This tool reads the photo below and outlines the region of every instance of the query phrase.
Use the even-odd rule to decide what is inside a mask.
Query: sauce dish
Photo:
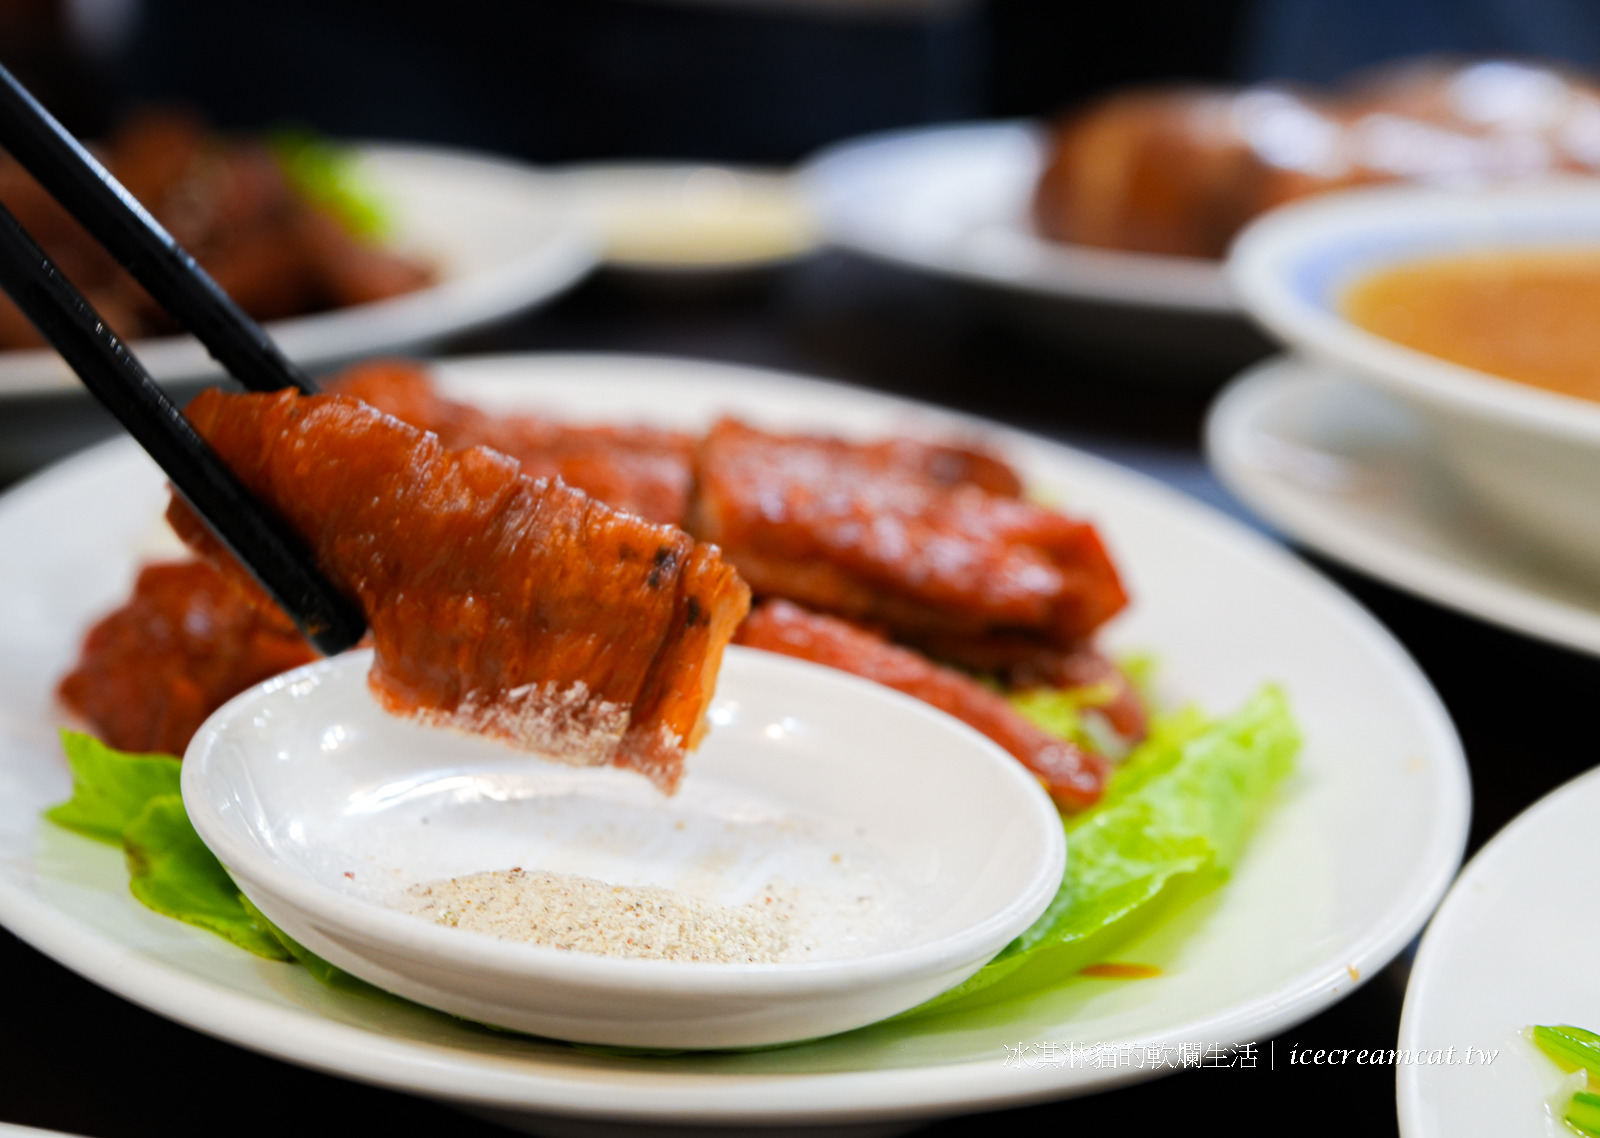
[[[480,738],[419,725],[381,712],[365,685],[371,652],[351,652],[280,676],[228,702],[199,731],[184,758],[182,797],[197,831],[251,901],[291,937],[330,962],[388,991],[458,1016],[531,1034],[588,1043],[671,1048],[718,1048],[780,1043],[845,1031],[903,1011],[966,979],[1041,914],[1058,889],[1066,857],[1062,822],[1040,785],[1012,757],[973,730],[919,701],[837,671],[752,650],[729,648],[710,715],[712,729],[671,798],[628,771],[563,766]],[[778,896],[786,905],[789,950],[780,963],[708,963],[584,953],[451,928],[399,910],[412,889],[430,882],[511,868],[575,875],[624,887],[655,886],[711,904],[733,906]]]

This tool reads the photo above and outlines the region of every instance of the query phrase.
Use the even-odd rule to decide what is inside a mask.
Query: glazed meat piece
[[[59,684],[61,701],[87,721],[106,745],[122,750],[182,755],[195,731],[214,710],[238,693],[273,676],[316,659],[318,655],[276,607],[258,607],[222,573],[203,561],[156,563],[141,569],[132,596],[124,605],[95,624],[85,638],[76,667]]]
[[[966,643],[1008,647],[1017,658],[1044,649],[1071,650],[1124,605],[1127,597],[1093,526],[997,491],[1016,487],[1014,474],[1003,488],[996,477],[998,461],[960,450],[903,440],[866,444],[825,437],[774,435],[726,419],[714,427],[701,446],[690,532],[718,544],[758,595],[787,598],[821,611],[885,628],[895,639],[916,645],[937,642],[954,659]],[[967,470],[982,471],[981,480],[966,480]]]
[[[485,445],[495,429],[496,419],[476,406],[451,400],[439,394],[425,364],[400,357],[365,361],[351,365],[321,383],[325,393],[358,399],[417,428],[437,434],[446,449],[464,449],[477,445]]]
[[[1255,165],[1231,121],[1232,98],[1229,92],[1197,89],[1132,91],[1112,96],[1059,122],[1053,131],[1049,158],[1034,195],[1034,219],[1040,232],[1056,241],[1133,251],[1197,257],[1219,257],[1231,237],[1251,216],[1255,205],[1249,184]]]
[[[336,377],[326,389],[360,399],[412,425],[437,433],[445,446],[454,450],[481,444],[518,459],[525,473],[536,478],[556,477],[615,508],[629,511],[655,523],[681,525],[685,519],[693,477],[693,439],[686,434],[645,427],[573,426],[533,415],[493,415],[439,395],[424,367],[406,360],[388,360],[356,365]]]
[[[1241,226],[1267,209],[1305,195],[1359,184],[1402,180],[1453,186],[1474,186],[1562,174],[1600,173],[1600,86],[1550,67],[1509,60],[1450,62],[1424,59],[1384,67],[1339,90],[1311,91],[1271,84],[1240,89],[1173,87],[1138,89],[1115,93],[1065,116],[1055,125],[1034,202],[1035,223],[1043,235],[1064,242],[1152,253],[1219,258]]]
[[[1037,776],[1060,807],[1070,810],[1081,810],[1099,800],[1110,768],[1105,760],[1046,733],[1015,711],[1004,698],[962,673],[938,665],[910,649],[900,647],[845,621],[807,611],[791,602],[765,601],[750,614],[735,636],[735,643],[812,661],[855,674],[916,697],[964,721],[1009,751]]]
[[[433,282],[434,272],[423,263],[356,236],[328,212],[316,209],[301,209],[295,218],[294,235],[310,268],[316,305],[320,308],[339,308],[391,299],[424,287]]]
[[[190,117],[169,111],[144,111],[128,121],[97,151],[108,169],[249,314],[267,320],[389,298],[427,285],[434,275],[427,266],[356,238],[335,216],[302,194],[291,182],[277,158],[263,143],[212,136]],[[126,338],[176,331],[169,319],[142,288],[13,160],[0,157],[0,198],[117,332]],[[8,299],[0,296],[0,349],[38,346],[43,342]]]
[[[1053,660],[1051,671],[1041,673],[1028,686],[1046,686],[1062,688],[1104,687],[1108,693],[1106,698],[1094,705],[1116,733],[1128,742],[1137,742],[1146,738],[1148,727],[1144,704],[1134,686],[1118,666],[1091,645],[1083,644]],[[1013,682],[1028,678],[1013,672]]]
[[[675,530],[611,508],[555,480],[529,479],[512,459],[482,447],[450,452],[434,436],[345,395],[231,395],[209,389],[187,409],[191,422],[246,485],[306,539],[329,579],[358,600],[367,616],[377,656],[368,682],[385,709],[430,723],[482,733],[577,764],[611,763],[640,771],[669,792],[681,777],[684,752],[698,743],[724,646],[749,607],[749,591],[716,549]],[[242,573],[182,502],[175,500],[168,516],[180,535],[201,552]]]
[[[931,655],[977,672],[993,675],[1014,692],[1039,687],[1062,688],[1105,688],[1107,697],[1093,706],[1124,741],[1135,742],[1145,737],[1147,726],[1143,703],[1129,680],[1112,661],[1087,641],[1064,649],[1041,644],[1027,636],[951,637],[923,636],[921,647]]]

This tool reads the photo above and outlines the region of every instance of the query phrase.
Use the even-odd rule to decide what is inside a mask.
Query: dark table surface
[[[602,273],[548,308],[445,347],[448,352],[599,351],[671,354],[774,367],[876,387],[1004,420],[1130,464],[1240,517],[1250,517],[1207,472],[1199,450],[1200,427],[1215,384],[1154,381],[1003,325],[971,294],[835,253],[734,287],[678,289]],[[0,1022],[0,1120],[108,1138],[200,1133],[279,1138],[292,1132],[505,1133],[450,1108],[301,1069],[198,1034],[109,994],[0,931],[4,1018]],[[1441,694],[1464,740],[1475,788],[1469,855],[1518,812],[1589,765],[1589,693],[1600,683],[1600,661],[1517,637],[1313,558],[1312,562],[1371,609],[1407,647]],[[1236,1135],[1327,1132],[1378,1136],[1397,1132],[1392,1067],[1289,1067],[1280,1061],[1275,1068],[1193,1070],[1095,1097],[937,1122],[921,1133],[948,1138],[1008,1125],[1024,1132],[1144,1133],[1222,1122]],[[1280,1058],[1288,1047],[1375,1048],[1395,1045],[1409,963],[1405,953],[1343,1001],[1274,1040]],[[112,433],[114,426],[85,401],[53,399],[0,406],[0,480],[10,481],[49,458]]]

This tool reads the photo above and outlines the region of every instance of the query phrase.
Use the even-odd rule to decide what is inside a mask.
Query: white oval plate
[[[359,171],[393,218],[393,246],[435,265],[439,280],[429,287],[393,299],[269,323],[266,328],[286,355],[307,368],[319,368],[365,355],[412,348],[501,319],[564,290],[593,267],[594,241],[582,215],[567,201],[558,178],[516,162],[439,148],[367,144],[358,147]],[[0,398],[81,389],[77,378],[52,350],[0,351]],[[201,344],[186,335],[131,342],[131,348],[154,378],[163,382],[204,379],[223,374]]]
[[[212,936],[145,911],[128,893],[121,853],[42,822],[38,810],[68,795],[69,781],[55,741],[51,686],[72,661],[86,624],[123,599],[165,496],[159,473],[130,443],[112,442],[59,465],[0,500],[0,874],[0,922],[49,955],[111,989],[182,1022],[278,1057],[375,1083],[512,1113],[689,1124],[850,1122],[931,1117],[1090,1092],[1157,1073],[1149,1068],[1006,1064],[1007,1045],[1101,1041],[1175,1048],[1181,1043],[1263,1040],[1337,1000],[1393,957],[1420,929],[1458,867],[1469,814],[1468,776],[1457,738],[1435,694],[1396,642],[1354,602],[1283,549],[1219,514],[1141,476],[1018,431],[849,387],[710,363],[623,357],[548,356],[469,360],[444,365],[450,389],[488,405],[549,407],[574,417],[699,425],[730,409],[761,425],[869,434],[906,430],[981,433],[1007,452],[1033,486],[1100,524],[1135,601],[1109,632],[1113,648],[1158,651],[1167,697],[1228,711],[1268,680],[1286,686],[1307,739],[1300,768],[1225,888],[1118,955],[1163,966],[1162,976],[1136,981],[1077,979],[1046,996],[950,1026],[911,1020],[778,1051],[634,1060],[596,1057],[525,1039],[488,1035],[426,1011],[376,1007],[323,988],[300,970],[254,959]]]
[[[800,175],[812,198],[827,236],[839,244],[912,267],[1021,292],[1236,317],[1240,312],[1218,261],[1091,248],[1050,241],[1038,235],[1031,222],[1031,199],[1045,160],[1046,135],[1042,126],[1027,121],[929,127],[872,136],[831,147],[807,163]]]
[[[1592,771],[1561,787],[1523,812],[1476,854],[1449,893],[1425,935],[1410,976],[1397,1047],[1428,1054],[1429,1063],[1397,1064],[1399,1119],[1405,1138],[1555,1138],[1572,1133],[1549,1113],[1545,1102],[1559,1090],[1566,1074],[1521,1035],[1523,1028],[1539,1024],[1571,1024],[1595,1030],[1600,1023],[1600,987],[1595,984],[1595,945],[1600,942],[1600,910],[1590,901],[1588,885],[1600,874],[1600,845],[1595,842],[1595,819],[1600,810],[1600,771]],[[1499,1053],[1485,1066],[1481,1055],[1466,1063],[1466,1048]]]
[[[1207,458],[1232,493],[1284,533],[1349,566],[1435,602],[1512,630],[1600,656],[1600,591],[1563,573],[1461,494],[1431,452],[1425,427],[1409,409],[1364,385],[1338,377],[1301,358],[1283,355],[1243,374],[1225,390],[1210,410],[1206,430]]]
[[[709,1049],[769,1045],[836,1034],[898,1014],[961,983],[1037,919],[1057,893],[1066,861],[1061,818],[1036,778],[994,742],[928,704],[834,669],[732,645],[726,651],[708,718],[715,729],[689,759],[681,786],[668,798],[634,772],[566,766],[493,742],[384,713],[367,688],[370,648],[296,669],[236,697],[206,720],[183,757],[183,796],[196,831],[258,908],[300,944],[373,985],[457,1016],[549,1038],[634,1047]],[[610,957],[514,942],[443,926],[397,910],[411,887],[513,867],[569,874],[625,886],[656,886],[733,907],[767,896],[783,907],[794,957],[779,963],[703,963]]]

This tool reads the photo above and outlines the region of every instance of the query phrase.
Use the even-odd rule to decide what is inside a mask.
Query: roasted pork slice
[[[1018,652],[1072,648],[1123,607],[1127,596],[1094,527],[1003,492],[995,477],[998,460],[977,461],[977,453],[902,440],[865,444],[825,437],[771,434],[725,419],[714,426],[699,450],[696,493],[688,526],[699,538],[717,543],[758,595],[788,598],[809,607],[885,628],[896,640],[1015,642]]]
[[[385,360],[355,365],[329,383],[329,392],[356,397],[410,424],[437,433],[447,449],[484,445],[516,458],[530,477],[557,477],[609,505],[658,523],[681,525],[686,516],[692,483],[694,439],[687,434],[647,427],[575,426],[540,416],[521,414],[494,415],[440,395],[424,367],[406,360]]]
[[[557,480],[529,478],[512,459],[483,447],[446,451],[439,438],[348,396],[230,395],[211,389],[190,404],[189,419],[244,483],[306,539],[325,574],[363,606],[377,655],[368,682],[384,708],[397,714],[497,737],[517,746],[583,765],[610,763],[640,771],[669,792],[680,778],[685,751],[698,743],[724,646],[749,607],[749,590],[716,550],[680,531],[618,511]],[[168,519],[191,546],[242,573],[183,502],[174,500]]]
[[[130,600],[90,628],[77,663],[58,688],[62,701],[90,724],[104,743],[121,750],[182,755],[196,730],[211,713],[235,695],[275,675],[316,659],[318,654],[278,609],[256,604],[227,577],[204,561],[153,563],[140,571]]]
[[[1102,690],[1103,696],[1090,704],[1122,739],[1136,743],[1147,735],[1147,718],[1142,700],[1123,670],[1091,644],[1085,641],[1064,649],[1045,644],[1030,635],[1000,634],[986,637],[949,637],[930,635],[919,638],[917,646],[931,656],[977,672],[993,675],[1013,691],[1040,687]]]
[[[1100,799],[1110,768],[1105,759],[1048,734],[1018,713],[1002,697],[965,674],[937,664],[910,649],[896,645],[847,621],[808,611],[792,603],[776,599],[760,604],[737,630],[735,643],[815,662],[855,674],[916,697],[964,721],[1002,746],[1038,777],[1057,804],[1067,810],[1081,810]]]

